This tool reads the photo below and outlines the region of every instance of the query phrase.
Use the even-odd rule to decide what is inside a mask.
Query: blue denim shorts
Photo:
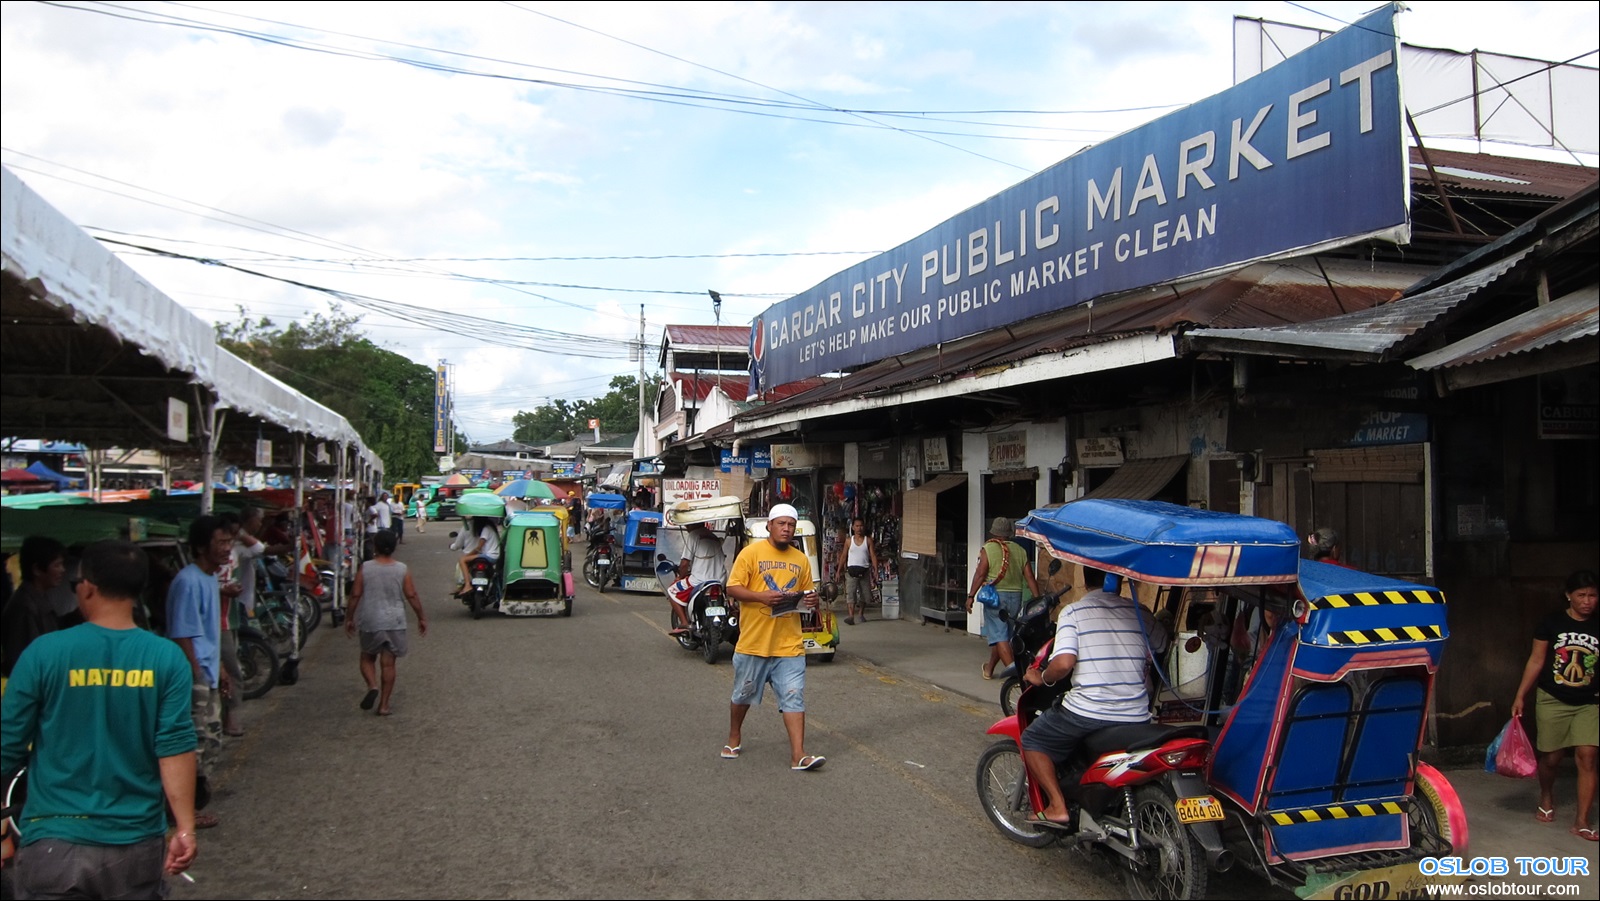
[[[1020,613],[1022,605],[1022,591],[997,591],[1002,607],[1006,610],[1009,620],[1002,620],[998,611],[984,607],[981,633],[990,646],[1003,642],[1011,642],[1013,624]]]
[[[770,683],[776,693],[780,712],[804,713],[804,689],[806,662],[804,654],[791,657],[762,657],[737,653],[733,655],[734,685],[731,701],[737,705],[759,705],[763,698],[766,685]]]

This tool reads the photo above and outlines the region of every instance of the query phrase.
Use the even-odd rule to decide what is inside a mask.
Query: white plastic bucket
[[[896,620],[900,618],[900,603],[897,596],[889,596],[885,595],[882,601],[882,618],[886,620]]]

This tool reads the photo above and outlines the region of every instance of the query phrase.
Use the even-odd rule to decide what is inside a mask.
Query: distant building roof
[[[707,326],[702,325],[666,325],[665,336],[668,343],[680,349],[707,349],[724,348],[743,353],[748,351],[750,330],[748,325]]]

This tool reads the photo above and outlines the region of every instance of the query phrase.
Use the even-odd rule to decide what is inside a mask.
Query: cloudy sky
[[[208,259],[356,296],[347,301],[273,279],[119,247],[120,255],[166,293],[208,321],[267,316],[281,323],[330,308],[358,314],[374,340],[420,363],[453,362],[461,421],[474,441],[509,437],[513,413],[558,398],[597,397],[612,376],[639,371],[627,356],[643,310],[646,343],[655,346],[666,323],[712,323],[708,288],[723,294],[722,322],[735,325],[872,253],[888,249],[1069,154],[1232,84],[1233,15],[1335,29],[1373,6],[1341,2],[1075,3],[4,3],[0,45],[4,165],[95,236]],[[1402,40],[1419,45],[1597,63],[1600,3],[1417,2],[1398,19]]]

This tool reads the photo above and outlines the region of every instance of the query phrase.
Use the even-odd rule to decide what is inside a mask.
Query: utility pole
[[[635,446],[635,455],[642,455],[644,449],[653,443],[653,436],[647,439],[646,433],[648,428],[647,422],[644,384],[645,376],[645,324],[644,305],[640,304],[638,348],[639,370],[637,386],[638,392],[639,418],[638,435]]]

